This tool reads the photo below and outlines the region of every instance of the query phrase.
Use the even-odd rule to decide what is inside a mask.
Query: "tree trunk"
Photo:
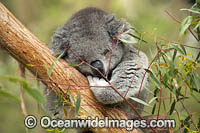
[[[50,70],[51,64],[57,59],[51,55],[49,48],[36,37],[25,27],[0,3],[0,47],[7,51],[7,52],[19,62],[21,63],[46,85],[51,88],[57,93],[61,94],[63,99],[67,99],[67,96],[63,94],[65,94],[69,85],[70,87],[69,92],[76,103],[77,92],[80,92],[81,96],[81,104],[78,115],[78,118],[84,119],[90,116],[93,118],[97,116],[101,119],[104,119],[105,116],[107,116],[111,119],[124,119],[127,117],[119,111],[112,109],[106,107],[101,104],[97,103],[92,94],[89,88],[87,79],[80,73],[74,68],[69,66],[65,61],[61,59],[55,63],[53,70],[49,78],[45,64]],[[125,129],[107,128],[105,129],[99,129],[105,132],[107,131],[118,132],[125,132]],[[72,108],[75,108],[75,105],[72,105]]]

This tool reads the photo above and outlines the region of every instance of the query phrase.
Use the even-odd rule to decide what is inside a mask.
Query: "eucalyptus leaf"
[[[174,61],[177,54],[177,50],[174,50],[174,55],[173,53],[172,61]]]
[[[200,104],[200,99],[195,96],[195,95],[191,93],[192,98],[196,100],[198,104],[199,102]]]
[[[50,77],[53,71],[54,66],[57,61],[64,55],[65,51],[63,53],[58,56],[55,60],[56,61],[53,61],[50,67],[50,68],[49,70],[46,64],[45,63],[45,67],[47,71],[48,76]]]
[[[176,103],[175,99],[170,108],[170,113],[169,114],[171,115],[173,113]]]
[[[193,73],[194,81],[195,84],[198,90],[200,91],[200,83],[199,76],[195,73]]]
[[[20,102],[20,99],[14,95],[7,91],[2,89],[0,89],[0,95],[5,96],[3,97],[11,98],[17,101],[18,102]]]
[[[185,54],[185,52],[177,46],[172,44],[170,47],[171,48],[176,50],[183,54]]]
[[[46,131],[51,132],[55,130],[56,129],[52,129],[44,128]]]
[[[40,103],[45,103],[46,101],[46,99],[44,97],[37,89],[28,87],[28,84],[24,83],[23,82],[23,87],[25,91],[37,101]]]
[[[12,82],[14,83],[18,83],[27,82],[25,80],[21,78],[16,76],[4,75],[2,76],[1,74],[0,78],[7,79]]]
[[[181,24],[181,29],[179,35],[179,37],[182,37],[185,33],[186,31],[190,26],[192,22],[193,18],[192,16],[188,16],[184,18]]]
[[[77,67],[79,65],[77,64],[69,64],[69,66],[73,67]]]
[[[134,97],[130,97],[131,100],[132,98],[132,100],[137,102],[146,106],[148,106],[153,107],[144,101],[138,98]]]
[[[77,116],[79,111],[81,100],[80,91],[77,95],[77,98],[75,112],[75,116]]]
[[[200,52],[199,52],[195,60],[195,62],[197,62],[200,56]]]
[[[153,97],[153,98],[149,100],[149,104],[150,104],[157,99],[157,97]]]
[[[156,113],[155,112],[156,107],[157,103],[155,103],[152,110],[152,114]]]
[[[74,105],[74,101],[70,93],[68,93],[70,102],[73,104],[71,105]]]
[[[182,45],[180,45],[180,46],[186,56],[187,53],[185,47]]]
[[[151,70],[145,69],[146,72],[150,73],[151,78],[153,79],[160,89],[161,86],[161,83],[160,82],[153,73],[154,72],[149,71]]]
[[[184,8],[179,10],[184,11],[188,11],[196,14],[200,14],[200,10],[199,10],[196,8],[192,8],[188,9]]]

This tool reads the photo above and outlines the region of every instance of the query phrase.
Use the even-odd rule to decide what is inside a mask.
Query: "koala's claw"
[[[89,84],[90,86],[94,86],[98,87],[99,86],[100,87],[109,86],[109,83],[107,82],[102,78],[99,79],[98,77],[87,76],[88,82],[89,80]]]
[[[93,84],[93,80],[92,76],[87,76],[88,81],[90,86],[94,86],[91,84]]]

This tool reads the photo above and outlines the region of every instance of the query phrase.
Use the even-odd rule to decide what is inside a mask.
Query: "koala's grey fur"
[[[88,8],[81,10],[72,16],[67,23],[58,29],[53,36],[51,43],[50,48],[52,52],[55,56],[59,56],[60,54],[64,53],[62,57],[65,60],[69,63],[74,64],[80,64],[81,62],[80,58],[90,64],[94,63],[101,70],[102,74],[106,75],[108,71],[108,78],[110,83],[124,96],[129,99],[133,105],[136,103],[128,98],[131,97],[137,97],[139,90],[145,71],[144,69],[148,67],[148,61],[147,57],[143,52],[139,51],[134,47],[130,44],[122,44],[121,40],[117,45],[115,42],[112,52],[111,60],[109,66],[109,58],[112,47],[113,42],[112,37],[116,37],[119,33],[119,28],[123,25],[123,21],[119,19],[116,19],[114,15],[108,14],[101,10],[96,8]],[[120,95],[115,92],[111,87],[91,87],[91,91],[92,91],[96,99],[103,104],[110,105],[116,107],[123,110],[127,114],[129,118],[134,118],[134,112],[127,104]],[[102,76],[92,68],[86,64],[81,64],[80,66],[76,67],[81,73],[88,77],[89,83],[92,86],[107,86],[109,85],[104,78],[100,77]],[[51,112],[54,112],[51,110],[56,110],[56,113],[60,113],[59,110],[60,106],[55,109],[55,100],[57,97],[53,91],[47,96],[48,103],[47,105]],[[146,88],[148,87],[147,74],[144,79],[142,89],[141,87],[140,99],[145,101],[147,96]],[[143,109],[143,105],[139,104],[138,108],[138,112],[141,113]]]

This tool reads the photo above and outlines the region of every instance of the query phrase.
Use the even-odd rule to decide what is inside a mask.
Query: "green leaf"
[[[69,95],[69,99],[72,104],[73,105],[74,105],[74,101],[70,93],[67,95]]]
[[[52,129],[44,128],[46,131],[50,132],[55,130],[56,129]]]
[[[57,105],[60,105],[62,102],[62,98],[61,94],[58,94],[57,97],[58,97],[57,100]]]
[[[17,101],[18,102],[20,102],[20,99],[9,92],[5,90],[1,89],[0,90],[0,95],[4,96],[8,98],[11,98]]]
[[[48,76],[49,77],[50,77],[53,71],[53,70],[55,63],[53,62],[50,67],[50,70],[46,64],[43,65],[45,66]]]
[[[63,58],[63,54],[64,55],[66,51],[65,51],[59,55],[56,59],[55,62],[57,62],[62,56]]]
[[[155,112],[156,107],[157,103],[155,103],[152,110],[152,114],[156,113]]]
[[[152,73],[154,72],[149,71],[151,70],[145,69],[146,72],[150,73],[151,78],[153,79],[160,89],[161,85],[160,81],[155,77],[156,76]]]
[[[200,2],[200,0],[196,0],[196,3],[199,4]]]
[[[56,61],[53,61],[50,67],[50,68],[49,70],[46,64],[45,63],[45,67],[47,71],[48,76],[50,77],[53,71],[54,66],[57,61],[64,55],[65,51],[63,53],[58,56],[55,60]]]
[[[138,40],[142,41],[146,43],[147,42],[143,40],[141,36],[141,34],[140,34],[133,28],[130,29],[125,31],[121,28],[120,28],[118,32],[120,33],[117,35],[117,38],[122,42],[130,44],[138,43]]]
[[[200,20],[199,23],[195,26],[197,27],[196,30],[198,38],[199,41],[200,39]],[[195,30],[195,29],[194,28],[194,30]]]
[[[185,33],[186,31],[190,26],[192,22],[193,18],[192,16],[188,16],[184,18],[181,24],[181,29],[179,35],[179,37],[182,37]]]
[[[196,88],[192,88],[192,90],[198,93],[200,93],[200,91]]]
[[[76,107],[75,112],[75,116],[77,116],[79,111],[81,100],[80,91],[77,95]]]
[[[170,111],[170,115],[173,113],[176,103],[175,99],[171,106]]]
[[[148,43],[140,37],[136,36],[137,35],[131,34],[129,32],[129,35],[145,43]]]
[[[184,99],[188,99],[190,97],[183,97],[185,96],[179,98],[178,97],[177,102],[183,100]]]
[[[175,101],[177,99],[176,94],[177,89],[175,85],[173,84],[171,84],[172,90],[172,94],[173,94]]]
[[[179,97],[180,96],[184,97],[184,96],[181,92],[182,87],[180,86],[176,91],[176,95],[177,93]]]
[[[168,80],[170,80],[169,72],[168,71],[164,74],[163,78],[163,82],[161,82],[165,84],[164,85],[168,86],[168,84],[166,84]]]
[[[144,101],[138,98],[134,97],[130,97],[131,100],[132,98],[132,100],[137,102],[146,106],[148,106],[153,107]]]
[[[183,51],[185,56],[187,53],[185,47],[182,45],[180,45],[180,46]]]
[[[196,97],[192,92],[191,94],[192,98],[193,98],[199,103],[200,103],[200,99]]]
[[[48,75],[50,77],[52,73],[55,63],[53,62],[51,65]]]
[[[69,66],[73,67],[77,67],[79,65],[77,64],[69,64]]]
[[[199,91],[200,91],[200,85],[199,76],[197,74],[193,73],[194,81],[196,86]]]
[[[45,103],[46,101],[46,100],[42,94],[36,89],[32,88],[29,88],[27,83],[23,83],[23,87],[25,91],[37,101],[40,103]]]
[[[124,43],[131,44],[137,43],[137,41],[135,40],[127,40],[123,38],[119,37],[118,38],[119,40]]]
[[[184,55],[185,54],[184,51],[183,51],[177,46],[172,44],[170,48],[174,49],[178,51]]]
[[[19,77],[7,75],[5,76],[0,76],[0,78],[6,79],[5,78],[14,83],[18,83],[27,82],[25,80]]]
[[[65,130],[65,128],[61,128],[61,129],[59,128],[55,128],[55,133],[63,133]]]
[[[165,100],[162,100],[163,104],[164,111],[166,112],[166,109]]]
[[[157,99],[157,97],[153,97],[153,98],[149,100],[149,104],[150,104]]]
[[[175,58],[177,54],[177,50],[174,50],[174,52],[172,60],[174,63]]]
[[[63,133],[64,132],[66,128],[60,129],[56,128],[58,131],[58,133]]]
[[[191,116],[187,116],[184,121],[184,123],[188,123],[191,118]]]
[[[67,90],[66,95],[68,95],[70,87],[70,86],[69,84]]]
[[[8,80],[12,82],[16,83],[22,80],[18,77],[8,77]]]
[[[49,74],[50,76],[50,73],[47,65],[45,63],[44,66],[46,69],[48,75],[50,78]]]
[[[179,10],[184,11],[188,11],[196,14],[200,14],[200,13],[199,9],[198,11],[197,8],[192,8],[188,9],[184,8]]]
[[[170,66],[169,70],[170,68],[170,75],[173,75],[177,73],[175,73],[174,62],[170,61],[169,61]]]
[[[45,103],[46,101],[46,100],[40,92],[36,89],[30,88],[28,87],[28,83],[24,80],[18,77],[8,76],[2,76],[9,79],[8,80],[15,83],[19,82],[23,84],[23,87],[25,91],[27,91],[30,96],[31,96],[40,103]]]
[[[156,88],[154,91],[154,97],[156,97],[158,92],[159,92],[159,88]],[[156,101],[158,101],[157,98]]]
[[[197,62],[200,56],[200,52],[199,52],[195,60],[195,62]]]

